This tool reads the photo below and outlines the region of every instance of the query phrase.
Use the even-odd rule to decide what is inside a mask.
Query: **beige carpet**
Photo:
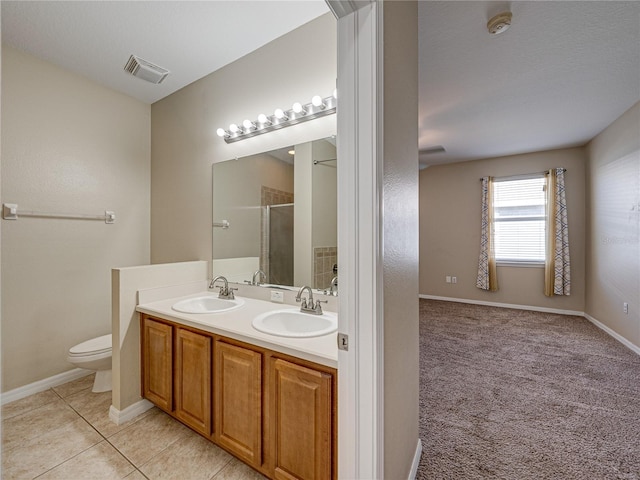
[[[552,479],[557,480],[640,479],[640,357],[581,317],[568,316],[428,300],[420,300],[421,379],[420,388],[420,435],[424,445],[417,479]]]

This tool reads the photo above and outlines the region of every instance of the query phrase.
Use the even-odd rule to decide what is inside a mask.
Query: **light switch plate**
[[[279,303],[283,303],[284,301],[284,292],[276,291],[271,291],[271,301],[274,302]]]

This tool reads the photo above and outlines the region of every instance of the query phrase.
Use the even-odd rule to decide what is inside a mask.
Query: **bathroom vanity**
[[[137,306],[141,320],[142,395],[161,409],[268,477],[275,479],[336,479],[337,457],[337,356],[336,333],[313,338],[285,338],[266,334],[253,329],[250,321],[262,312],[282,308],[283,305],[245,297],[243,307],[228,312],[209,314],[192,314],[176,312],[170,308],[175,299]]]

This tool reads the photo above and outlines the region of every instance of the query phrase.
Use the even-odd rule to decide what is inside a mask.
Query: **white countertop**
[[[174,311],[171,307],[178,301],[189,298],[212,294],[212,292],[199,292],[199,293],[176,298],[166,299],[138,305],[135,310],[156,317],[192,327],[303,359],[337,369],[337,332],[320,337],[302,338],[291,338],[274,336],[255,330],[252,326],[253,319],[260,314],[265,312],[287,308],[296,309],[291,305],[260,300],[243,296],[235,298],[241,298],[245,301],[244,305],[236,309],[226,312],[206,314],[191,314]]]

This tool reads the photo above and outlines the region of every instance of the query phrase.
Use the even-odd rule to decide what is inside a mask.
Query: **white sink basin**
[[[218,295],[206,295],[187,299],[175,303],[172,307],[173,310],[184,313],[199,314],[203,314],[227,312],[240,307],[244,304],[244,300],[240,298],[236,298],[232,300],[221,299],[216,296]]]
[[[337,329],[337,316],[332,313],[325,313],[318,315],[303,313],[298,309],[282,309],[261,314],[253,319],[252,326],[257,330],[272,335],[284,337],[294,337],[301,338],[321,336],[335,332]]]

